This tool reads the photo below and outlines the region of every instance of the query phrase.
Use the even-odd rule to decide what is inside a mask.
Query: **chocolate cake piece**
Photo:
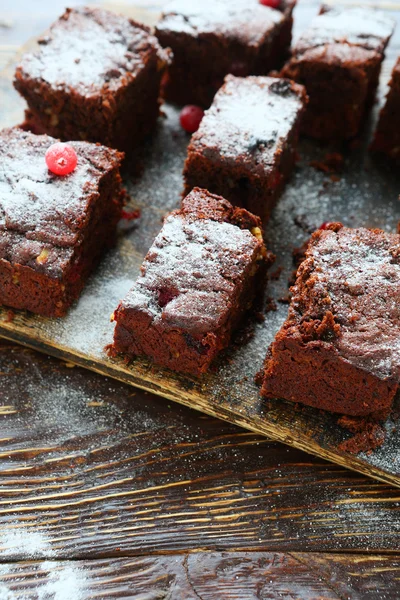
[[[14,85],[30,106],[26,116],[33,128],[63,140],[86,140],[99,143],[132,153],[139,148],[143,140],[155,127],[159,111],[159,92],[161,79],[169,60],[169,51],[162,49],[147,27],[126,18],[101,9],[85,7],[78,7],[67,10],[52,26],[48,34],[39,41],[39,48],[35,52],[24,55],[16,71]]]
[[[294,46],[291,59],[281,71],[282,76],[292,79],[305,86],[310,100],[302,126],[302,130],[306,135],[323,140],[343,140],[350,139],[357,135],[370,108],[374,101],[385,49],[394,30],[394,21],[382,12],[360,7],[330,6],[322,6],[320,15],[316,17]]]
[[[182,207],[166,217],[164,224],[143,262],[139,278],[113,315],[115,322],[114,343],[110,350],[111,354],[121,353],[129,357],[144,355],[150,357],[154,362],[174,370],[196,375],[206,372],[218,353],[228,345],[233,331],[251,305],[256,291],[256,281],[266,264],[271,261],[271,255],[267,253],[262,238],[260,220],[243,209],[234,208],[224,199],[197,188],[182,201]]]
[[[295,161],[299,129],[307,99],[304,88],[288,80],[268,77],[256,77],[238,78],[228,74],[223,86],[216,95],[212,105],[205,114],[198,130],[192,137],[184,167],[185,195],[196,185],[223,196],[236,205],[241,206],[258,215],[265,222],[268,218],[292,170]]]
[[[156,28],[156,34],[162,46],[171,48],[173,52],[173,61],[168,73],[165,89],[166,99],[179,104],[196,104],[205,108],[209,107],[216,92],[222,84],[225,76],[230,73],[241,76],[252,75],[267,75],[270,70],[279,68],[287,58],[291,40],[292,22],[292,12],[297,0],[282,0],[277,9],[264,6],[257,0],[175,0],[165,7],[161,19]]]
[[[45,152],[56,140],[46,135],[37,135],[14,128],[0,131],[0,303],[13,308],[24,309],[49,317],[58,317],[64,315],[71,304],[79,295],[89,274],[99,259],[104,248],[113,243],[117,223],[120,217],[123,200],[119,167],[124,155],[115,150],[85,142],[70,142],[78,157],[77,167],[70,175],[58,176],[51,173],[46,166]]]
[[[381,111],[371,148],[374,151],[380,152],[388,156],[398,162],[400,162],[400,59],[399,57],[393,70],[386,101]]]
[[[314,232],[304,258],[298,270],[287,320],[277,334],[266,358],[262,394],[269,398],[282,398],[337,413],[358,416],[389,411],[399,384],[400,365],[400,236],[378,230],[345,228],[340,224],[331,224],[328,229]]]

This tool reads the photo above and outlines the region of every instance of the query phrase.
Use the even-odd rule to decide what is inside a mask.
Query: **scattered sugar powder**
[[[87,575],[82,568],[72,562],[67,563],[63,562],[57,562],[46,561],[41,564],[41,570],[47,573],[47,580],[44,586],[39,586],[37,592],[38,596],[38,600],[47,600],[51,598],[53,600],[83,600],[83,598],[87,598],[87,594],[90,589],[90,585],[87,579]]]
[[[15,523],[13,527],[4,528],[0,535],[0,557],[4,560],[20,560],[22,556],[26,559],[36,559],[50,557],[55,554],[50,543],[44,533],[30,528],[23,527],[19,523]]]
[[[262,6],[255,3],[250,3],[246,0],[232,0],[228,3],[224,0],[202,0],[202,2],[188,2],[188,0],[175,0],[167,5],[165,12],[166,16],[157,27],[162,28],[173,28],[177,25],[179,29],[191,35],[214,34],[216,30],[231,37],[233,32],[248,43],[255,45],[265,38],[265,32],[271,29],[273,25],[281,23],[283,18],[281,13],[266,6]]]

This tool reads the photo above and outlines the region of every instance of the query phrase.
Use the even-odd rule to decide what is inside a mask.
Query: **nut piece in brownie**
[[[306,86],[310,100],[302,126],[303,133],[312,137],[323,140],[338,139],[349,139],[356,136],[374,100],[385,49],[394,29],[394,21],[381,12],[362,7],[322,6],[320,15],[315,18],[294,47],[292,57],[281,72],[282,76],[290,78]]]
[[[245,210],[233,207],[228,201],[196,187],[182,202],[182,207],[166,217],[164,224],[143,262],[141,269],[141,274],[128,294],[115,311],[113,318],[116,322],[113,345],[109,351],[113,354],[122,353],[128,356],[146,355],[159,364],[177,371],[198,375],[205,372],[217,354],[229,344],[232,332],[250,307],[256,292],[256,281],[272,258],[265,248],[262,238],[260,219]]]
[[[123,198],[119,168],[124,155],[106,147],[85,142],[70,142],[70,146],[76,151],[78,161],[75,169],[70,175],[56,176],[48,170],[45,160],[45,152],[56,140],[46,135],[36,135],[17,128],[0,131],[0,304],[19,309],[26,309],[44,316],[57,317],[64,315],[70,305],[79,295],[91,270],[98,260],[104,247],[113,243],[117,223],[120,217]]]
[[[165,88],[166,99],[179,104],[196,104],[206,108],[210,105],[216,92],[222,84],[226,74],[231,73],[238,76],[255,75],[265,75],[273,69],[279,68],[287,57],[291,41],[292,13],[296,0],[281,0],[278,9],[263,6],[259,0],[175,0],[166,6],[156,29],[156,34],[162,46],[171,48],[173,52],[173,61],[168,73]]]
[[[400,57],[393,70],[388,93],[385,104],[381,111],[371,148],[373,151],[382,152],[400,163]]]
[[[311,238],[305,257],[298,270],[288,317],[271,346],[266,359],[262,394],[269,398],[282,398],[333,412],[356,416],[389,411],[399,383],[400,364],[400,236],[378,230],[346,228],[337,223],[330,225],[328,229],[315,232]]]
[[[300,124],[307,100],[304,88],[288,80],[268,77],[254,77],[238,78],[228,74],[223,86],[216,95],[212,105],[205,114],[198,130],[192,137],[184,170],[186,195],[196,185],[223,196],[236,205],[241,206],[258,215],[265,223],[294,165]]]
[[[27,119],[31,122],[32,129],[42,131],[62,140],[85,140],[97,142],[129,152],[137,150],[146,135],[154,129],[159,112],[159,93],[161,79],[169,60],[169,52],[162,49],[147,27],[102,9],[79,7],[66,11],[51,27],[48,35],[39,40],[38,51],[24,55],[16,71],[14,85],[28,103]]]

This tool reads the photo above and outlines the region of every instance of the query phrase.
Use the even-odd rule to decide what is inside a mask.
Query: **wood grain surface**
[[[400,587],[400,490],[257,435],[134,388],[4,341],[0,343],[0,600],[83,600],[95,598],[256,600],[277,598],[306,599],[398,599]],[[0,61],[5,30],[10,46],[18,46],[30,36],[39,34],[62,10],[60,0],[42,0],[37,16],[28,10],[26,0],[5,0],[0,7]],[[12,105],[17,119],[23,107],[14,97],[10,104],[0,103],[0,123],[4,125]],[[300,0],[304,16],[315,13],[317,1]],[[373,2],[394,9],[398,4]],[[11,21],[11,28],[1,28],[4,21]],[[395,45],[389,61],[398,50]]]
[[[3,401],[0,413],[1,432],[0,511],[0,560],[76,558],[165,553],[183,551],[248,549],[270,551],[357,551],[396,552],[400,545],[400,494],[397,489],[372,481],[352,472],[225,423],[111,380],[4,343],[0,347],[0,391]]]
[[[0,345],[0,434],[0,596],[1,600],[32,599],[80,600],[93,598],[182,599],[227,599],[396,598],[399,590],[400,498],[398,490],[217,420],[114,381],[2,341]]]
[[[3,581],[7,583],[7,597],[14,600],[25,600],[27,590],[31,598],[55,598],[69,600],[83,597],[89,599],[132,598],[143,600],[173,599],[178,600],[266,600],[278,598],[298,600],[340,600],[349,599],[367,600],[379,597],[386,600],[397,599],[400,579],[400,562],[398,558],[372,555],[368,558],[354,555],[287,553],[209,553],[155,557],[86,561],[56,562],[52,561],[9,564],[3,570]]]

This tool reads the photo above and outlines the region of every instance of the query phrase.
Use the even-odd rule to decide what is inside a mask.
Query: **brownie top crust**
[[[228,317],[232,307],[237,311],[235,291],[246,273],[256,261],[265,259],[265,250],[260,229],[260,220],[243,209],[233,207],[224,199],[196,187],[182,202],[182,208],[167,216],[163,226],[143,262],[140,276],[121,304],[122,308],[135,309],[148,314],[149,322],[160,319],[164,326],[181,328],[192,334],[202,334],[216,329],[223,324]]]
[[[311,48],[328,44],[347,44],[369,50],[383,52],[394,30],[395,24],[394,20],[380,11],[360,7],[330,6],[322,6],[320,14],[312,20],[306,31],[302,34],[294,48],[294,54],[301,54]]]
[[[123,155],[117,151],[98,145],[85,142],[69,142],[78,155],[77,167],[70,175],[62,176],[53,175],[48,169],[45,160],[45,152],[56,140],[46,135],[35,135],[17,128],[13,128],[0,131],[0,257],[14,263],[25,264],[29,263],[33,256],[37,257],[44,244],[58,247],[60,256],[78,243],[81,231],[85,228],[100,195],[99,186],[104,175],[120,166]],[[46,269],[51,268],[51,260],[46,260]]]
[[[105,10],[86,7],[77,7],[66,11],[51,27],[49,33],[39,41],[39,49],[33,53],[24,55],[17,70],[22,78],[44,81],[56,90],[73,91],[85,97],[99,94],[105,88],[111,91],[116,91],[135,79],[151,58],[164,62],[168,61],[168,51],[161,49],[156,38],[150,34],[150,30],[143,25]]]
[[[288,80],[268,77],[253,77],[240,78],[228,75],[222,88],[218,91],[210,108],[206,112],[198,130],[192,137],[188,153],[202,152],[206,157],[216,161],[234,165],[239,157],[242,164],[248,163],[253,169],[263,171],[265,167],[276,162],[276,153],[286,140],[306,102],[305,88]]]
[[[261,5],[258,0],[173,0],[164,8],[161,20],[157,26],[158,30],[185,34],[194,37],[210,34],[220,35],[226,39],[236,40],[249,45],[258,45],[264,38],[277,24],[282,22],[284,17],[280,11]],[[295,2],[287,2],[282,5],[294,6]]]
[[[380,230],[344,228],[341,224],[333,224],[332,229],[315,231],[310,241],[304,260],[298,270],[296,282],[292,290],[292,301],[285,327],[289,334],[293,327],[301,334],[304,343],[319,340],[329,343],[350,363],[383,378],[400,377],[400,235],[388,234]]]

